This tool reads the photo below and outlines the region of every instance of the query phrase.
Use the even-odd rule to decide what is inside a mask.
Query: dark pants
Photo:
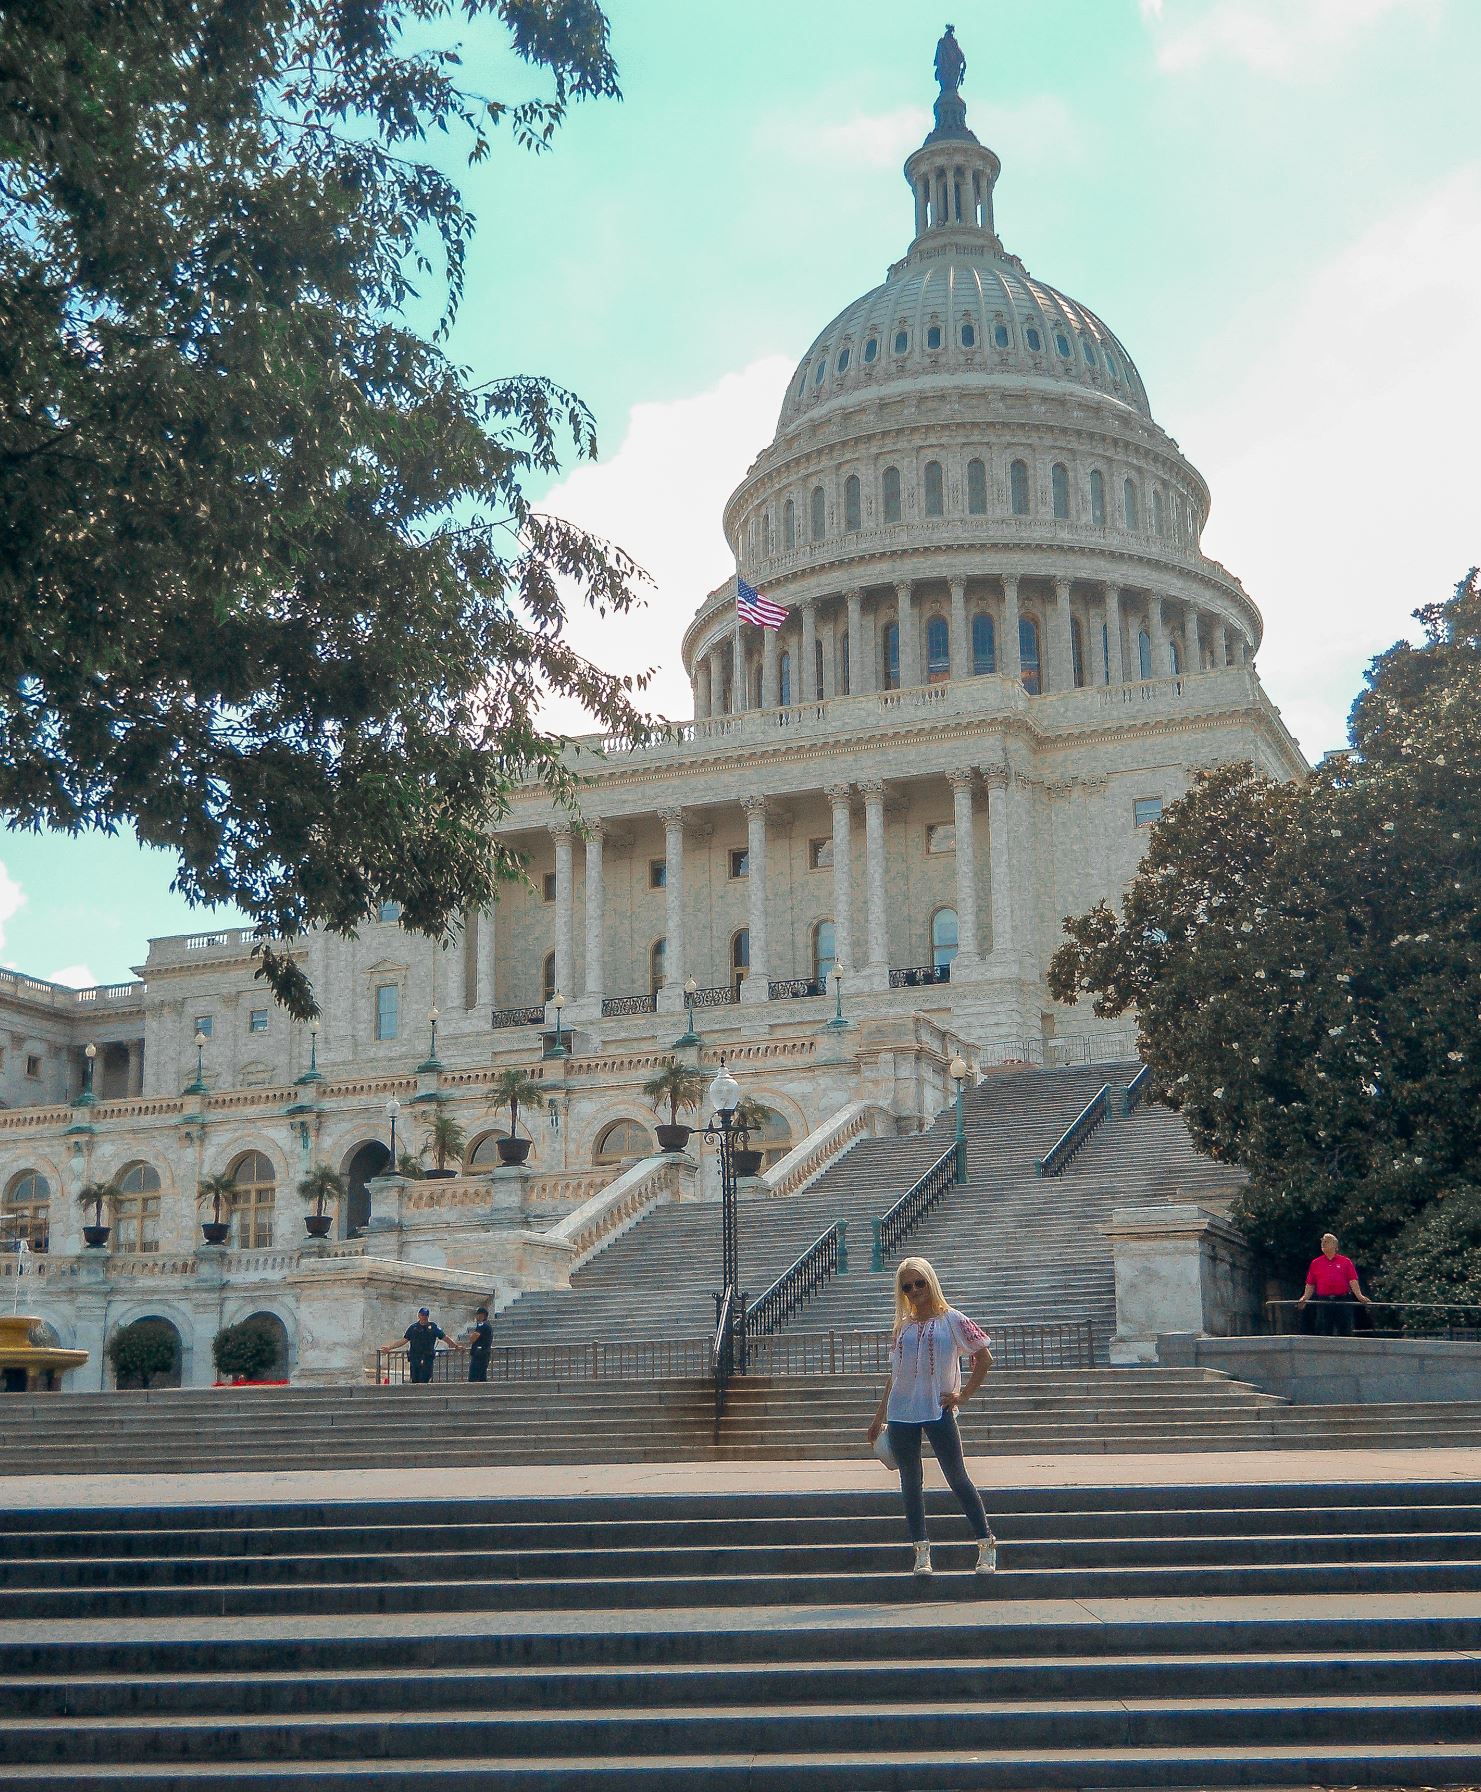
[[[976,1538],[985,1538],[991,1533],[981,1497],[967,1473],[955,1413],[946,1411],[939,1420],[926,1424],[890,1422],[887,1427],[890,1444],[897,1460],[909,1534],[913,1543],[926,1540],[923,1488],[922,1433],[928,1438],[950,1488],[958,1499]]]
[[[1329,1296],[1313,1295],[1310,1304],[1311,1331],[1317,1335],[1350,1336],[1353,1330],[1353,1304],[1349,1296]]]
[[[470,1353],[467,1380],[471,1382],[486,1382],[488,1378],[489,1354]]]
[[[414,1356],[409,1358],[409,1375],[411,1383],[431,1383],[433,1376],[433,1356]]]

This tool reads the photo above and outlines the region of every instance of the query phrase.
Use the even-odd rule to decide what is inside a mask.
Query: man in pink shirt
[[[1314,1299],[1318,1304],[1313,1315],[1315,1332],[1327,1335],[1350,1335],[1353,1328],[1353,1299],[1369,1306],[1372,1302],[1361,1290],[1356,1269],[1350,1259],[1338,1252],[1338,1239],[1330,1232],[1322,1237],[1320,1255],[1314,1258],[1307,1272],[1303,1295],[1296,1305],[1299,1313]]]

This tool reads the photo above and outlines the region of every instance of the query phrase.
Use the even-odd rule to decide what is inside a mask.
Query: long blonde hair
[[[949,1309],[938,1278],[931,1264],[924,1258],[913,1256],[902,1261],[897,1268],[894,1285],[895,1291],[895,1316],[893,1334],[897,1339],[905,1326],[916,1318],[913,1301],[900,1285],[908,1272],[911,1279],[924,1278],[929,1285],[931,1318],[944,1315]]]

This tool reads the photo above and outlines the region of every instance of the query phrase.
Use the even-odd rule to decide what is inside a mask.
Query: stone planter
[[[333,1224],[333,1215],[327,1213],[322,1215],[312,1214],[305,1217],[305,1225],[308,1236],[315,1238],[325,1238],[330,1234]]]
[[[111,1227],[106,1225],[86,1225],[82,1228],[85,1245],[89,1248],[100,1249],[106,1246],[111,1233]]]
[[[496,1146],[500,1162],[504,1166],[524,1166],[532,1147],[532,1140],[510,1136],[497,1139]]]
[[[734,1164],[735,1172],[738,1177],[754,1177],[761,1172],[762,1152],[758,1150],[742,1149],[734,1151]]]
[[[423,1171],[423,1179],[431,1180],[455,1179],[460,1172],[452,1169],[434,1169]]]
[[[665,1125],[659,1124],[655,1129],[660,1150],[667,1153],[683,1151],[687,1148],[694,1129],[687,1125]]]
[[[229,1235],[230,1221],[208,1221],[202,1223],[203,1242],[208,1245],[224,1245]]]

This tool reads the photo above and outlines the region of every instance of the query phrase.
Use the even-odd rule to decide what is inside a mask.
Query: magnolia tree
[[[1305,1266],[1323,1230],[1332,1230],[1394,1299],[1476,1298],[1481,1292],[1481,1219],[1470,1181],[1481,1180],[1481,762],[1481,593],[1474,570],[1447,603],[1421,609],[1422,644],[1400,643],[1374,661],[1350,717],[1350,750],[1331,756],[1304,781],[1277,784],[1245,763],[1207,772],[1162,815],[1118,917],[1105,904],[1065,923],[1068,939],[1050,963],[1050,988],[1062,1002],[1089,995],[1101,1017],[1137,1013],[1142,1049],[1161,1100],[1182,1113],[1199,1148],[1250,1173],[1236,1217],[1288,1273]]]

